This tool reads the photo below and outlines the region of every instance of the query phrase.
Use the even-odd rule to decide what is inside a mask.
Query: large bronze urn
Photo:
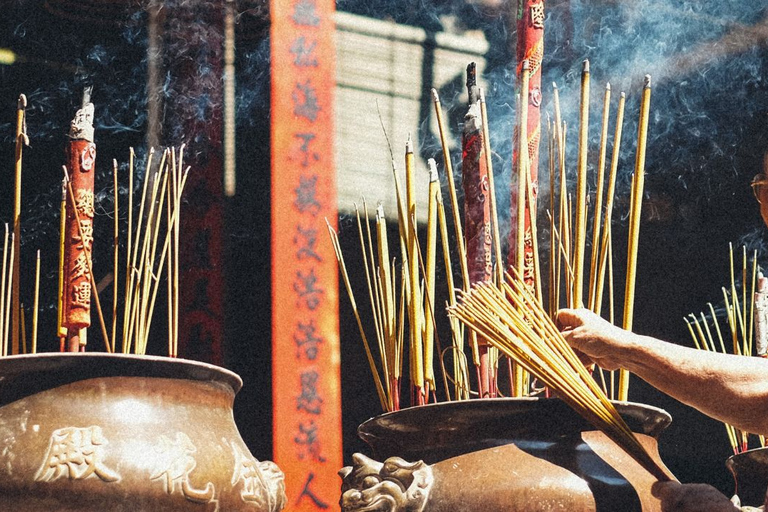
[[[353,456],[354,464],[340,471],[343,480],[341,503],[342,511],[475,512],[529,512],[559,510],[574,512],[619,511],[661,511],[660,504],[650,491],[656,479],[603,434],[595,429],[564,403],[555,399],[485,399],[427,405],[385,414],[367,421],[359,427],[359,435],[373,448],[374,460],[359,453]],[[617,408],[645,447],[658,462],[657,436],[672,420],[665,411],[640,404],[618,403]]]
[[[5,357],[0,360],[0,510],[18,512],[117,511],[238,511],[277,512],[283,508],[285,500],[282,472],[271,462],[257,462],[246,447],[233,420],[233,398],[243,383],[236,374],[208,364],[160,357],[73,353]]]

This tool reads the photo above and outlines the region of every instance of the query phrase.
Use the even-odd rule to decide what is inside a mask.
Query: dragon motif
[[[432,468],[422,461],[411,463],[397,457],[392,457],[381,463],[358,453],[353,455],[353,466],[348,466],[339,471],[342,481],[342,495],[340,501],[342,512],[423,512],[433,483]]]

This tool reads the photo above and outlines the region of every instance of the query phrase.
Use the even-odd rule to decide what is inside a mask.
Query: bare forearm
[[[680,346],[658,340],[654,338],[623,332],[626,337],[619,364],[660,390],[714,418],[730,423],[747,431],[764,434],[768,433],[768,360],[759,358],[728,355],[708,352]]]

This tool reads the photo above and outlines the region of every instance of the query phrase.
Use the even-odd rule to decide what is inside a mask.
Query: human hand
[[[598,315],[587,309],[561,309],[557,314],[557,323],[565,339],[576,351],[584,354],[595,363],[607,370],[614,370],[618,368],[622,359],[621,352],[629,343],[626,336],[631,334],[615,326]]]
[[[739,508],[734,505],[728,498],[713,487],[706,484],[681,484],[675,481],[668,482],[655,482],[652,487],[652,494],[660,500],[662,512],[739,512]]]

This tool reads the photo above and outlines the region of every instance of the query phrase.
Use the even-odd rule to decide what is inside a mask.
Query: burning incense
[[[12,354],[19,354],[20,295],[20,257],[20,243],[21,239],[20,226],[21,197],[22,159],[24,145],[29,145],[29,140],[26,131],[26,122],[25,111],[28,103],[25,95],[21,94],[18,99],[15,156],[15,191],[13,220],[14,248],[17,257],[13,267],[13,285],[11,309],[12,313]]]
[[[644,189],[645,163],[645,156],[648,126],[651,89],[651,75],[646,75],[641,101],[636,160],[631,199],[629,241],[627,259],[627,268],[624,309],[624,319],[623,326],[625,330],[632,330],[634,306],[637,259],[642,200]],[[628,396],[629,378],[629,373],[622,369],[619,374],[619,400],[626,401]]]
[[[583,307],[583,286],[587,215],[587,167],[588,145],[590,76],[589,61],[585,60],[583,64],[581,83],[581,91],[579,125],[578,152],[576,195],[576,207],[574,253],[573,267],[574,271],[574,282],[573,287],[574,307]]]
[[[378,273],[380,286],[377,291],[381,296],[382,311],[383,343],[382,361],[387,391],[387,400],[388,410],[399,410],[399,390],[402,344],[398,334],[396,297],[394,277],[395,271],[391,268],[387,233],[387,229],[383,206],[379,204],[376,211],[376,230],[378,265]]]

